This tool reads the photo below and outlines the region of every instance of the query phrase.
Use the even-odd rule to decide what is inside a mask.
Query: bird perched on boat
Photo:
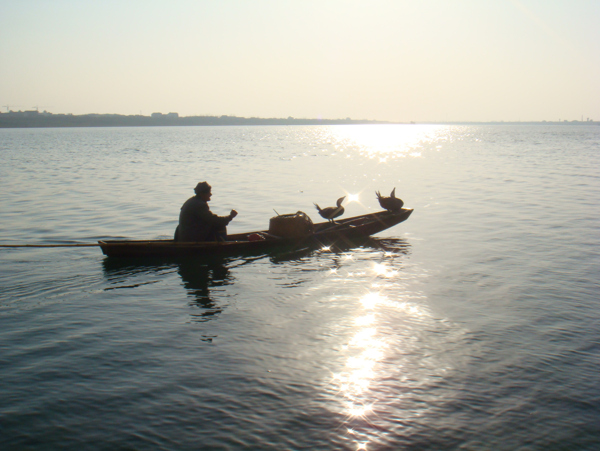
[[[328,220],[331,222],[335,222],[334,219],[340,216],[344,213],[344,207],[341,205],[346,196],[339,198],[336,202],[337,207],[332,207],[320,208],[316,203],[314,204],[319,213],[323,218]]]
[[[377,198],[382,208],[391,212],[395,212],[400,210],[403,207],[404,203],[401,199],[395,196],[395,187],[391,193],[389,197],[382,196],[378,190],[376,193]]]

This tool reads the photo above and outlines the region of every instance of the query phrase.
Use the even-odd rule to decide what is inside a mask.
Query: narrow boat
[[[402,209],[394,212],[382,211],[339,220],[334,223],[328,221],[314,224],[311,232],[299,236],[289,237],[276,236],[268,230],[228,235],[226,241],[216,242],[177,242],[173,240],[104,240],[98,242],[104,254],[110,257],[154,257],[167,258],[206,255],[240,255],[250,253],[265,253],[281,249],[290,249],[312,246],[324,246],[334,244],[338,242],[345,245],[358,242],[405,221],[412,213],[413,209]]]

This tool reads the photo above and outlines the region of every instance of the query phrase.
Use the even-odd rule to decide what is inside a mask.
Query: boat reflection
[[[105,258],[102,263],[104,275],[110,286],[104,291],[126,288],[134,288],[138,286],[157,282],[157,280],[137,280],[152,275],[154,276],[167,274],[173,272],[176,266],[174,263],[157,260],[141,259],[123,259]]]
[[[195,259],[180,262],[177,269],[188,295],[193,299],[191,304],[199,308],[199,311],[191,313],[193,320],[198,321],[205,321],[222,312],[224,307],[222,302],[215,301],[215,291],[219,291],[219,287],[223,287],[233,283],[233,278],[230,273],[227,262],[222,259],[214,259],[205,261]]]
[[[379,249],[386,252],[386,256],[391,256],[403,254],[407,256],[410,252],[410,245],[407,240],[396,238],[371,238],[368,243],[368,247],[375,249]]]
[[[410,244],[405,240],[397,238],[368,238],[357,244],[356,242],[344,243],[339,242],[332,245],[315,246],[292,250],[287,252],[282,252],[271,254],[270,259],[272,263],[279,264],[299,260],[326,253],[345,258],[351,258],[351,251],[372,250],[379,250],[383,251],[385,256],[389,257],[402,254],[407,255],[410,251]],[[339,259],[334,259],[335,266],[339,266]]]
[[[231,259],[221,258],[205,258],[183,259],[179,261],[166,263],[160,260],[146,259],[121,259],[107,258],[103,262],[104,275],[110,285],[106,290],[112,290],[128,288],[136,288],[144,285],[161,282],[168,274],[176,272],[180,276],[187,295],[191,300],[189,305],[200,309],[190,313],[193,321],[207,321],[222,312],[225,305],[215,297],[215,291],[224,291],[219,288],[233,283],[233,278],[228,267],[232,264]]]

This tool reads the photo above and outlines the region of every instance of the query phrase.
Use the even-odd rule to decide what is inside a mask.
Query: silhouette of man
[[[175,241],[186,242],[217,241],[221,241],[225,240],[226,234],[226,227],[230,222],[238,213],[233,208],[228,216],[218,216],[211,212],[208,203],[211,199],[212,194],[210,185],[206,182],[199,182],[194,190],[196,195],[187,200],[181,208],[179,219],[179,224],[175,232]]]

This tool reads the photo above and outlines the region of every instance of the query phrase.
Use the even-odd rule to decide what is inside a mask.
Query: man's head
[[[197,196],[201,198],[206,201],[209,201],[211,196],[211,187],[208,183],[204,181],[197,184],[194,190]]]

